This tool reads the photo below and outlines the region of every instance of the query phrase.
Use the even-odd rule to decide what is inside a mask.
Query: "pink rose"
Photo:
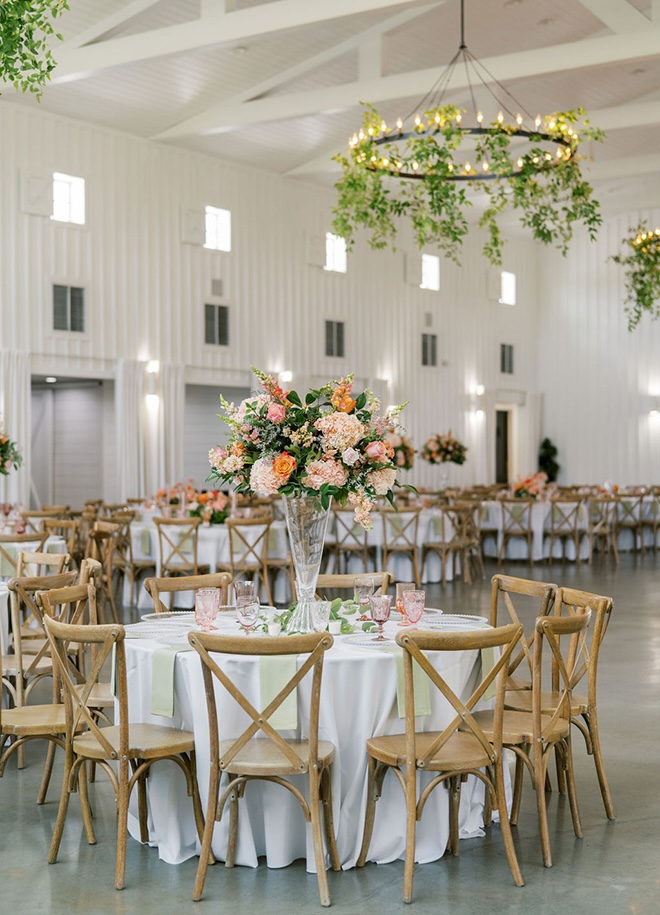
[[[342,459],[344,463],[348,466],[352,466],[358,461],[360,456],[358,451],[351,447],[345,450],[342,454]]]
[[[267,418],[274,423],[281,423],[285,417],[286,410],[284,405],[276,403],[270,403],[267,412]]]
[[[367,455],[372,461],[377,462],[385,460],[387,455],[386,445],[381,441],[373,441],[368,444],[365,450]]]

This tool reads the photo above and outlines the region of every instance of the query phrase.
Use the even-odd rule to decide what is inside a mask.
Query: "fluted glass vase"
[[[286,628],[287,632],[309,633],[314,631],[310,604],[314,599],[330,511],[330,506],[324,509],[319,496],[282,496],[296,578],[297,598],[297,605]]]

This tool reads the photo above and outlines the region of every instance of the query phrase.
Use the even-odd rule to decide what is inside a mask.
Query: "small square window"
[[[56,284],[53,288],[53,330],[61,331],[83,333],[85,329],[85,289],[80,287],[72,287]]]
[[[336,321],[325,321],[325,352],[326,356],[345,357],[344,338],[344,322]]]
[[[228,209],[223,209],[210,206],[206,206],[205,211],[205,240],[204,247],[209,249],[230,252],[231,250],[231,213]]]
[[[438,292],[440,288],[440,257],[428,254],[422,254],[421,267],[422,265],[422,276],[420,288]]]
[[[500,372],[503,374],[513,374],[514,370],[513,364],[514,352],[513,345],[505,344],[500,344]]]
[[[421,362],[422,366],[437,366],[437,334],[426,334],[426,333],[422,335],[422,349]]]
[[[229,307],[224,305],[205,304],[205,343],[212,345],[229,346]]]
[[[85,221],[85,179],[56,172],[53,176],[53,202],[51,218],[56,221],[84,225]]]
[[[500,304],[511,305],[516,305],[516,274],[511,272],[503,271],[501,273],[501,292],[499,300]]]
[[[326,261],[324,270],[343,273],[347,273],[347,259],[346,242],[343,237],[334,235],[331,233],[326,233]]]

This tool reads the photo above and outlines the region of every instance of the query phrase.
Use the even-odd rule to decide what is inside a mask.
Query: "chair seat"
[[[226,766],[223,761],[223,754],[236,742],[231,740],[220,741],[220,768],[229,772],[244,775],[283,775],[302,774],[308,772],[309,745],[308,741],[289,740],[287,743],[300,759],[300,765],[296,766],[268,739],[252,739]],[[334,757],[335,747],[330,741],[318,741],[318,756],[320,767],[324,768],[330,765]]]
[[[93,708],[112,707],[115,703],[115,697],[110,682],[97,682],[93,686],[87,701],[87,706]],[[82,691],[83,687],[79,686],[78,692]]]
[[[27,705],[2,711],[2,733],[6,735],[23,736],[39,736],[65,734],[66,729],[65,710],[62,704],[52,705]]]
[[[424,766],[425,771],[457,771],[469,768],[480,768],[490,764],[491,760],[486,752],[474,735],[467,733],[455,733]],[[404,766],[406,762],[406,734],[373,737],[367,741],[368,754],[389,766]],[[416,734],[416,746],[418,758],[424,758],[426,751],[441,732],[424,732]]]
[[[31,668],[31,674],[43,674],[52,671],[52,664],[51,659],[46,657],[42,658],[32,667],[34,661],[34,655],[28,655],[23,657],[23,670],[24,672]],[[15,676],[18,671],[17,659],[17,655],[2,655],[2,668],[3,676]]]
[[[531,691],[532,687],[531,680],[519,677],[511,676],[506,679],[506,691]]]
[[[194,747],[194,737],[192,732],[146,723],[130,723],[129,728],[129,758],[148,759],[165,755],[174,755],[192,751]],[[93,733],[87,732],[74,738],[73,745],[75,753],[94,759],[106,759],[110,758],[104,747],[100,745]],[[120,726],[102,727],[103,736],[118,754]]]
[[[510,695],[508,689],[505,698],[505,708],[526,712],[531,712],[532,706],[532,696],[531,692],[524,693],[514,690]],[[552,714],[561,700],[561,693],[550,691],[541,691],[541,712],[544,714]],[[588,697],[572,693],[571,714],[575,716],[581,714],[587,710],[588,706]]]
[[[503,735],[502,740],[503,744],[516,745],[533,742],[533,717],[530,712],[506,710],[503,713]],[[566,719],[561,718],[543,730],[543,742],[557,741],[568,735],[571,723]],[[474,713],[474,718],[483,730],[485,735],[490,739],[493,733],[492,723],[493,713],[487,710]]]

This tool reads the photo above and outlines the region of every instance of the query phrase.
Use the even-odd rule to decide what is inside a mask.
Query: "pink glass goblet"
[[[390,617],[391,607],[391,595],[372,595],[370,599],[370,610],[372,620],[378,624],[378,636],[373,639],[375,641],[387,641],[383,633],[383,629],[384,623],[388,621]]]
[[[202,630],[207,632],[215,628],[213,625],[218,613],[220,602],[220,593],[219,589],[211,588],[205,588],[196,590],[195,597],[195,620]]]
[[[260,607],[259,600],[256,596],[251,598],[237,598],[237,614],[239,623],[248,636],[258,620]]]
[[[403,601],[406,617],[415,628],[421,618],[425,608],[425,592],[420,590],[408,590],[403,593]]]

